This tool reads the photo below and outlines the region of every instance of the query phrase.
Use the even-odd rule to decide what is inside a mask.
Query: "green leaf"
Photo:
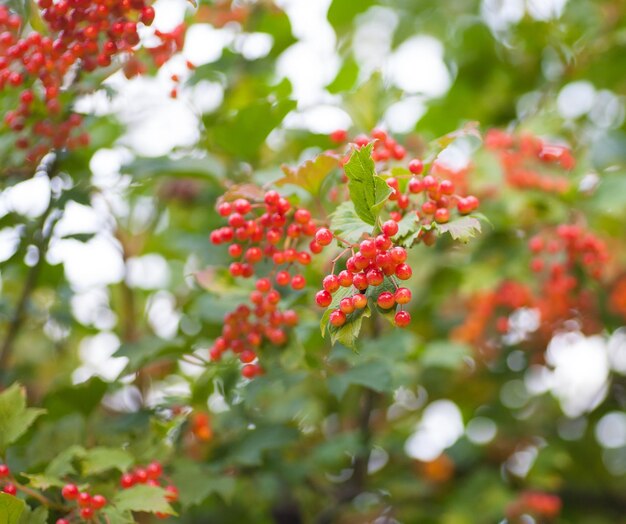
[[[297,168],[292,168],[286,165],[280,166],[286,176],[276,181],[276,185],[281,186],[287,184],[293,184],[301,187],[313,195],[317,195],[324,180],[334,169],[338,167],[338,162],[337,158],[329,154],[325,153],[305,162]]]
[[[76,240],[84,243],[89,241],[95,237],[95,233],[77,233],[68,235],[62,237],[62,239],[67,240]]]
[[[343,64],[333,81],[325,87],[330,93],[335,94],[350,90],[354,88],[358,79],[359,71],[359,67],[357,61],[350,54],[343,62]]]
[[[140,157],[123,166],[123,171],[129,173],[136,179],[151,179],[154,177],[163,176],[184,178],[211,179],[222,179],[225,175],[225,168],[214,156],[207,156],[203,158],[181,158],[173,159],[164,155],[164,157],[148,158]]]
[[[128,489],[122,490],[117,493],[113,500],[114,506],[121,512],[127,511],[157,513],[162,513],[172,515],[176,514],[166,499],[166,490],[160,487],[145,485],[137,485]]]
[[[355,243],[359,241],[363,235],[372,233],[372,226],[364,222],[356,213],[354,205],[351,200],[346,202],[342,202],[330,216],[330,227],[332,231],[338,234],[347,241]]]
[[[329,8],[327,17],[330,24],[336,29],[350,26],[355,16],[365,11],[374,4],[373,0],[361,0],[357,1],[353,0],[333,0]]]
[[[371,155],[374,143],[371,143],[359,149],[354,149],[344,169],[349,180],[348,185],[351,197],[357,215],[366,223],[374,225],[382,208],[392,191],[383,178],[377,175],[375,171],[375,165]]]
[[[333,294],[333,299],[331,303],[325,311],[320,322],[320,327],[322,336],[325,336],[327,330],[329,317],[331,312],[339,307],[339,304],[342,299],[353,295],[357,293],[357,289],[352,286],[346,288],[342,287]]]
[[[249,466],[253,466],[262,464],[262,456],[265,451],[283,448],[296,440],[299,434],[297,430],[291,427],[279,426],[266,426],[264,427],[259,427],[247,432],[243,438],[235,447],[232,453],[233,458],[240,464]]]
[[[379,392],[386,392],[392,390],[392,376],[390,371],[384,361],[371,361],[352,368],[342,374],[333,376],[329,380],[329,390],[339,399],[341,399],[351,384],[364,386]]]
[[[118,357],[127,357],[129,360],[127,370],[136,370],[148,362],[161,357],[170,356],[177,356],[182,354],[184,350],[180,340],[165,340],[155,336],[150,337],[145,337],[136,342],[131,342],[123,343],[113,356]]]
[[[479,220],[472,216],[464,216],[444,224],[440,224],[436,225],[436,229],[441,233],[449,233],[454,240],[459,240],[462,242],[467,243],[472,238],[476,236],[476,234],[481,232],[481,225]]]
[[[26,393],[24,388],[20,385],[15,383],[0,394],[0,453],[4,452],[8,446],[14,442],[25,433],[35,420],[38,417],[45,412],[45,410],[26,407]]]
[[[18,524],[21,516],[25,508],[25,504],[24,501],[12,495],[9,495],[5,493],[0,493],[0,524]]]
[[[21,515],[19,522],[21,524],[47,524],[48,520],[48,509],[44,506],[40,506],[33,511],[28,505],[25,505],[25,511]]]
[[[116,469],[122,472],[126,471],[133,464],[134,460],[132,455],[122,449],[116,448],[97,447],[88,450],[82,462],[82,469],[83,475],[96,475],[112,469]]]
[[[172,475],[172,480],[179,490],[180,494],[179,498],[181,505],[185,508],[200,504],[211,494],[217,494],[228,503],[234,494],[236,483],[234,478],[229,476],[214,476],[198,463],[186,459],[182,459],[175,464],[175,469]]]
[[[137,522],[133,516],[131,511],[126,510],[122,511],[115,507],[108,504],[102,511],[108,520],[108,524],[134,524]]]
[[[63,477],[70,474],[76,474],[77,472],[73,464],[74,460],[85,455],[85,450],[82,446],[74,445],[64,450],[52,459],[46,468],[44,476],[53,478],[56,477]]]
[[[296,102],[287,99],[274,102],[263,100],[256,101],[244,107],[223,121],[211,126],[210,137],[224,152],[243,159],[252,159],[257,156],[261,147],[272,130],[276,128],[290,111],[296,108]]]
[[[42,474],[23,474],[29,481],[30,486],[36,489],[45,490],[51,487],[61,487],[65,485],[65,481],[57,477],[49,476]]]
[[[371,309],[367,306],[361,310],[357,310],[347,316],[346,324],[336,329],[334,326],[329,326],[332,344],[339,342],[345,346],[355,350],[356,346],[356,341],[359,335],[362,325],[362,319],[371,317]]]
[[[449,369],[453,370],[461,368],[464,364],[466,359],[471,356],[471,349],[468,345],[444,340],[431,342],[427,345],[426,349],[421,358],[421,364],[425,367],[436,367]]]
[[[46,409],[48,414],[48,418],[56,418],[78,411],[87,417],[99,405],[102,398],[107,390],[107,384],[99,378],[95,377],[81,384],[69,386],[54,390],[49,393],[43,401],[43,405]]]

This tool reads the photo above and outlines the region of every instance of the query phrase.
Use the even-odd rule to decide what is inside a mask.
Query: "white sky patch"
[[[384,122],[390,131],[396,133],[406,133],[412,131],[418,121],[426,113],[426,106],[423,99],[418,96],[409,96],[389,106],[384,115]]]
[[[526,0],[527,10],[529,15],[537,20],[546,21],[557,19],[561,16],[567,2],[567,0]]]
[[[405,452],[411,457],[423,461],[430,461],[435,459],[446,449],[452,446],[464,433],[464,427],[461,413],[456,404],[449,400],[437,400],[428,405],[424,410],[421,421],[417,425],[416,430],[405,443]]]
[[[483,0],[481,7],[481,14],[486,24],[495,32],[506,30],[511,25],[518,23],[523,17],[525,12],[523,0]]]
[[[183,22],[186,10],[192,6],[187,0],[157,0],[153,5],[155,12],[155,19],[150,27],[165,32],[170,32]]]
[[[77,321],[86,326],[92,326],[102,330],[110,330],[117,324],[117,318],[115,314],[111,309],[109,303],[109,295],[106,287],[94,288],[81,292],[75,293],[71,299],[71,306],[73,315]]]
[[[234,30],[229,28],[217,29],[208,24],[193,24],[188,29],[186,33],[183,54],[184,58],[196,66],[214,62],[220,59],[224,48],[232,43],[235,38],[235,34]]]
[[[626,446],[626,413],[614,411],[605,415],[597,422],[595,429],[595,435],[597,440],[600,445],[606,448],[620,448]]]
[[[146,405],[154,407],[163,404],[166,398],[172,396],[189,398],[191,392],[189,384],[186,380],[181,377],[174,375],[169,375],[164,381],[153,384],[146,397]]]
[[[181,315],[176,309],[176,301],[174,296],[170,293],[166,291],[159,291],[150,297],[147,306],[147,315],[149,323],[154,333],[158,336],[165,339],[173,339],[177,333]]]
[[[283,123],[285,129],[306,129],[314,133],[320,133],[327,134],[338,129],[348,129],[351,124],[351,118],[345,111],[337,107],[328,105],[318,105],[302,111],[295,111],[287,115]]]
[[[557,108],[562,117],[568,119],[575,119],[588,113],[592,108],[594,104],[596,93],[594,85],[587,81],[578,81],[569,83],[562,88],[559,93],[557,99]]]
[[[82,365],[73,372],[72,379],[74,384],[83,382],[94,376],[98,376],[107,381],[112,381],[116,379],[125,367],[128,361],[127,357],[111,357],[120,346],[120,342],[118,338],[115,334],[108,332],[102,332],[96,335],[84,338],[81,342],[79,348],[79,355]]]
[[[47,175],[37,175],[32,178],[16,184],[8,188],[4,192],[4,204],[8,210],[29,218],[35,218],[41,216],[48,207],[51,198],[50,181]]]
[[[272,48],[274,43],[273,37],[267,33],[257,32],[259,33],[244,33],[239,35],[235,38],[234,45],[235,51],[241,54],[246,60],[256,60],[268,55]]]
[[[399,21],[397,13],[393,10],[375,5],[357,18],[358,25],[353,36],[353,51],[361,69],[361,78],[368,78],[372,72],[383,68],[388,60],[392,45],[393,35],[398,25]]]
[[[0,262],[4,262],[14,255],[19,245],[20,239],[20,229],[16,227],[14,228],[5,228],[0,231]]]
[[[170,272],[165,258],[157,254],[147,254],[140,257],[134,257],[127,260],[127,270],[126,281],[129,286],[144,289],[158,289],[168,286],[170,279]]]
[[[492,420],[485,417],[475,417],[468,422],[466,429],[466,437],[472,442],[479,445],[487,444],[495,438],[497,431],[497,424]]]
[[[120,282],[124,275],[124,264],[119,249],[111,238],[105,235],[97,235],[86,243],[71,239],[52,241],[47,257],[48,263],[53,264],[63,263],[66,277],[75,290],[84,290]]]
[[[401,89],[409,93],[422,94],[429,98],[436,98],[445,94],[451,85],[451,77],[444,61],[444,48],[441,42],[432,36],[415,36],[403,42],[391,56],[387,68],[388,75],[392,83]]]
[[[607,348],[609,361],[613,370],[621,374],[626,374],[626,327],[623,327],[616,330],[611,336],[608,342]]]
[[[546,361],[553,369],[552,385],[551,389],[554,396],[558,398],[564,413],[570,417],[576,417],[595,408],[606,396],[609,373],[609,363],[606,342],[602,336],[597,335],[588,337],[576,332],[556,334],[549,343],[546,353]]]

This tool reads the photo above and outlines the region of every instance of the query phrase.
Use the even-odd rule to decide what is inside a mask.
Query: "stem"
[[[40,493],[28,487],[14,481],[13,483],[17,489],[21,491],[28,496],[38,501],[43,505],[57,510],[66,512],[70,510],[70,508],[62,504],[55,503]]]

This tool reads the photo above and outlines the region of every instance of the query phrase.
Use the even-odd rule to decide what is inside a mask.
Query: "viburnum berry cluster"
[[[477,210],[479,206],[479,200],[476,196],[460,194],[459,190],[466,190],[466,184],[462,183],[463,187],[457,188],[451,175],[458,175],[435,160],[429,163],[429,168],[425,170],[425,162],[419,158],[412,158],[406,167],[397,174],[387,174],[386,181],[392,191],[385,207],[392,219],[399,223],[409,212],[415,216],[417,224],[423,226],[414,241],[430,246],[436,242],[437,231],[433,224],[445,224],[458,215],[467,215]],[[383,174],[390,162],[406,160],[407,150],[383,130],[375,129],[369,135],[358,135],[349,145],[349,150],[339,162],[343,167],[348,161],[353,148],[359,149],[372,143],[372,160],[382,166]],[[330,134],[331,141],[342,143],[348,139],[347,131],[339,130]],[[343,181],[348,181],[345,175]]]
[[[75,515],[86,521],[89,521],[96,517],[97,512],[106,506],[107,502],[106,498],[98,493],[93,495],[86,491],[81,491],[76,484],[69,483],[62,487],[61,494],[66,501],[73,502],[76,506],[69,515],[64,518],[56,520],[56,524],[68,524]]]
[[[412,270],[407,261],[407,251],[402,247],[393,244],[392,237],[398,233],[398,223],[392,219],[382,223],[381,233],[375,237],[366,238],[357,244],[352,244],[334,235],[328,228],[320,228],[315,235],[315,242],[321,246],[326,246],[336,239],[339,245],[346,248],[333,261],[333,271],[323,278],[322,289],[315,295],[316,303],[321,307],[329,307],[333,301],[333,294],[341,288],[354,290],[354,294],[342,298],[336,308],[331,311],[328,322],[335,328],[343,326],[351,314],[368,306],[369,297],[383,310],[389,310],[399,305],[393,320],[398,327],[406,327],[411,319],[409,312],[402,308],[411,300],[411,290],[399,285],[398,280],[407,280],[412,276]],[[337,274],[334,273],[335,263],[350,252],[350,255],[345,261],[345,268]],[[390,290],[384,288],[385,276],[394,284]]]
[[[313,239],[317,229],[310,212],[305,208],[293,209],[289,201],[272,189],[265,193],[258,202],[239,197],[232,202],[224,201],[218,207],[219,214],[228,219],[228,225],[213,231],[209,237],[214,244],[228,244],[228,253],[234,260],[228,269],[232,277],[250,278],[256,275],[255,289],[249,294],[250,305],[242,304],[225,316],[222,335],[216,339],[210,351],[211,360],[219,360],[224,353],[229,350],[238,355],[243,364],[242,375],[249,379],[262,373],[264,369],[257,363],[258,351],[265,341],[279,347],[287,342],[286,328],[295,326],[299,321],[296,312],[290,309],[282,310],[279,304],[286,288],[300,292],[306,285],[306,280],[300,269],[310,264],[312,254],[318,253],[321,248]]]
[[[510,134],[500,130],[493,129],[488,131],[485,137],[485,147],[499,153],[500,162],[504,171],[505,179],[509,185],[521,189],[538,189],[546,192],[559,193],[565,193],[570,187],[570,180],[556,170],[570,171],[575,167],[576,163],[573,155],[568,147],[562,145],[550,144],[537,137],[527,133],[516,135]]]
[[[164,473],[162,464],[158,461],[154,461],[144,467],[138,467],[129,472],[123,474],[120,479],[120,485],[122,489],[128,489],[136,485],[144,484],[150,486],[161,487]],[[173,503],[178,501],[179,495],[178,488],[172,483],[166,480],[164,487],[166,492],[165,497],[168,502]],[[156,513],[156,517],[164,519],[170,516],[163,513]]]
[[[17,486],[13,481],[11,476],[11,472],[9,468],[6,464],[0,464],[0,485],[2,485],[2,491],[10,495],[16,495],[17,491]]]
[[[4,6],[0,6],[0,90],[13,90],[18,98],[16,108],[6,113],[3,123],[17,135],[15,146],[28,151],[27,159],[38,161],[50,148],[73,147],[88,144],[88,134],[76,132],[82,121],[81,117],[70,109],[71,100],[64,96],[64,91],[81,73],[109,67],[116,55],[131,55],[140,41],[138,25],[149,26],[155,18],[155,9],[144,0],[126,0],[122,1],[94,0],[39,0],[38,4],[45,27],[43,32],[31,31],[23,35],[25,21]],[[154,55],[161,63],[176,50],[181,48],[184,28],[180,28],[170,34],[159,33],[162,44],[154,49]],[[37,143],[31,143],[28,137],[34,135],[38,137]],[[136,65],[129,67],[140,73]]]

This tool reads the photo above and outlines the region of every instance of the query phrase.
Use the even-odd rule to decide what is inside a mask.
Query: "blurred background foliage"
[[[137,465],[161,458],[180,491],[179,522],[491,523],[517,520],[507,512],[526,489],[555,493],[564,503],[559,517],[535,514],[522,522],[626,523],[626,379],[624,317],[607,307],[610,294],[626,267],[626,141],[624,111],[626,88],[626,4],[619,0],[438,1],[260,0],[256,2],[203,2],[186,6],[187,29],[210,26],[216,51],[183,79],[178,99],[161,121],[144,124],[151,107],[132,108],[142,88],[162,105],[170,75],[158,73],[152,83],[108,82],[78,102],[92,142],[81,150],[58,153],[52,178],[15,164],[8,131],[2,130],[2,193],[0,199],[0,331],[3,386],[18,381],[27,386],[29,404],[48,410],[5,456],[12,470],[37,475],[70,446],[124,448]],[[494,155],[469,139],[452,143],[449,155],[471,154],[470,186],[480,193],[486,222],[481,237],[464,247],[415,248],[411,330],[385,330],[380,339],[361,341],[358,354],[321,339],[311,293],[290,295],[302,318],[288,347],[266,351],[267,375],[243,384],[235,362],[195,366],[220,331],[224,314],[246,298],[249,288],[226,275],[227,252],[208,243],[208,232],[222,223],[214,210],[216,199],[234,182],[268,183],[281,177],[281,164],[294,166],[333,146],[327,134],[338,126],[359,134],[382,124],[415,154],[424,153],[428,141],[475,121],[483,132],[492,127],[528,132],[572,146],[578,161],[568,191],[560,195],[508,187]],[[544,355],[549,339],[536,338],[499,343],[494,351],[454,340],[451,334],[477,306],[477,293],[492,291],[508,278],[534,285],[536,278],[529,270],[528,235],[571,220],[584,224],[607,241],[612,256],[607,283],[587,284],[597,299],[599,329],[579,334],[576,374],[601,377],[587,405],[563,412],[564,396],[554,388],[533,389],[537,375],[559,371]],[[107,494],[117,477],[112,470],[91,480]],[[588,395],[583,379],[571,382],[569,396]],[[315,288],[324,264],[314,263],[307,276]],[[423,450],[416,452],[410,440],[421,434]],[[193,119],[176,121],[176,110],[192,113]],[[14,102],[0,92],[2,111]],[[288,185],[297,201],[308,196]]]

